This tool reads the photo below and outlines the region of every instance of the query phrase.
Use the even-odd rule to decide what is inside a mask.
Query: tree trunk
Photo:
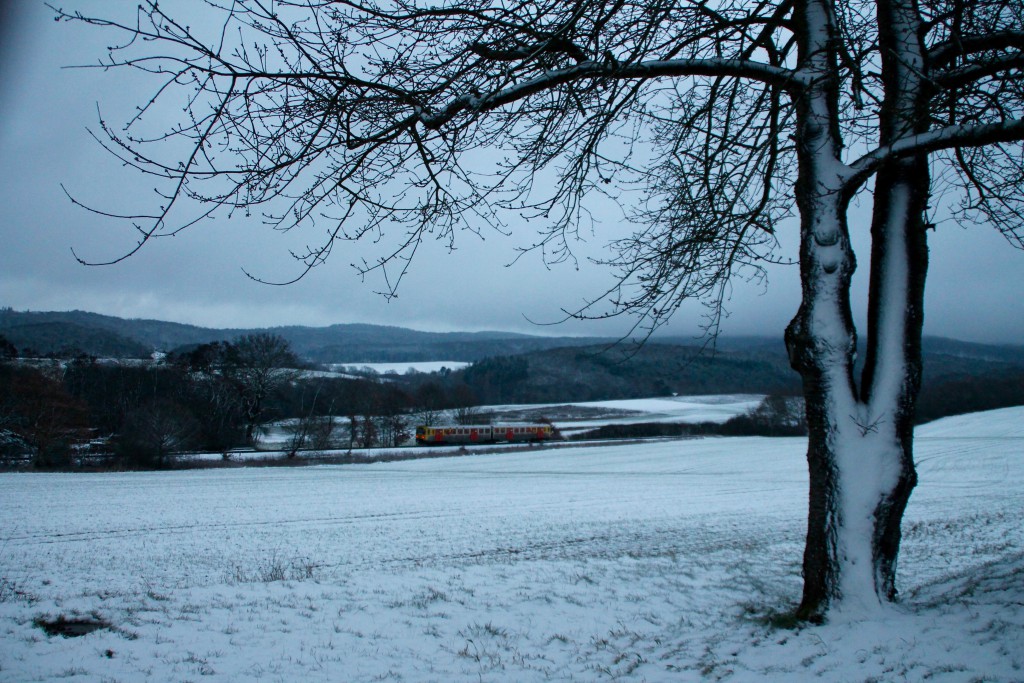
[[[911,160],[883,170],[876,183],[869,310],[868,350],[860,395],[855,394],[852,374],[856,337],[848,321],[849,303],[827,287],[828,281],[815,257],[816,245],[807,250],[804,304],[786,332],[791,363],[802,375],[807,408],[810,487],[807,538],[804,559],[804,595],[797,616],[817,621],[834,605],[867,610],[897,597],[895,580],[903,514],[916,481],[912,450],[914,413],[921,375],[922,306],[927,257],[923,211],[927,199],[928,173],[922,160]]]
[[[867,351],[861,389],[861,401],[889,423],[881,427],[894,461],[885,464],[896,471],[874,513],[873,555],[877,570],[876,590],[881,599],[896,599],[895,572],[901,536],[901,519],[917,479],[913,459],[913,425],[922,369],[921,340],[923,324],[923,299],[928,260],[925,219],[930,189],[930,176],[927,156],[920,155],[891,162],[880,169],[876,177],[872,230],[872,262],[869,294]],[[926,132],[929,125],[929,88],[921,16],[914,0],[879,0],[877,7],[885,97],[880,113],[880,142],[889,143],[908,135]]]
[[[803,566],[804,591],[798,617],[817,621],[834,605],[869,609],[895,597],[895,575],[902,515],[916,480],[912,458],[912,422],[920,365],[918,325],[916,361],[906,353],[915,344],[885,344],[885,362],[875,367],[902,368],[901,372],[873,385],[876,390],[884,384],[899,390],[873,393],[871,401],[857,400],[852,375],[856,336],[847,322],[848,302],[821,286],[820,278],[786,333],[791,362],[803,377],[809,436],[807,456],[810,482],[807,535]]]
[[[853,370],[856,342],[848,298],[849,281],[855,267],[842,208],[822,194],[801,201],[802,230],[801,265],[804,298],[799,311],[785,332],[791,365],[802,375],[808,430],[809,501],[807,534],[803,564],[804,593],[798,616],[805,619],[818,620],[833,602],[843,596],[843,575],[852,570],[850,543],[849,495],[856,490],[849,454],[855,449],[853,438],[858,407],[853,387]],[[822,239],[823,224],[831,224],[836,238]]]
[[[917,481],[913,458],[913,433],[916,403],[921,381],[922,365],[921,341],[923,322],[923,297],[928,258],[924,216],[928,196],[929,176],[926,158],[901,161],[881,170],[876,179],[875,206],[872,225],[872,269],[869,295],[868,340],[861,390],[861,403],[866,407],[873,421],[873,435],[890,456],[884,463],[888,482],[875,509],[872,551],[877,575],[875,589],[880,599],[896,599],[895,574],[901,535],[901,521],[910,495]]]
[[[801,253],[802,305],[785,333],[790,362],[803,379],[809,437],[807,457],[810,483],[807,537],[803,563],[804,591],[797,617],[819,621],[832,606],[868,610],[896,597],[895,576],[903,512],[916,481],[912,456],[913,420],[921,367],[921,310],[927,255],[923,229],[928,187],[927,165],[922,158],[893,163],[876,177],[873,223],[868,353],[860,392],[853,375],[857,339],[849,301],[850,281],[856,265],[850,244],[846,213],[849,199],[843,185],[837,110],[836,54],[832,48],[838,36],[831,4],[825,0],[808,0],[796,17],[807,26],[797,28],[806,41],[801,45],[802,67],[816,82],[797,103],[800,171],[795,193],[801,217]],[[915,64],[913,23],[907,20],[915,10],[892,1],[879,23],[890,22],[882,32],[890,45],[902,41],[883,70],[887,85],[888,112],[882,137],[892,139],[906,132],[921,100],[920,63]]]

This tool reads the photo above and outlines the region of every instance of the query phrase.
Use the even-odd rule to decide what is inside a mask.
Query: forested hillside
[[[238,330],[214,330],[158,321],[130,320],[81,312],[33,313],[0,309],[0,356],[11,363],[0,378],[0,431],[31,424],[38,451],[55,450],[67,454],[68,445],[89,435],[120,435],[122,442],[146,420],[159,423],[161,439],[169,431],[188,435],[180,444],[215,450],[249,443],[260,420],[338,415],[379,421],[365,440],[369,444],[384,428],[394,430],[398,415],[428,414],[480,405],[558,403],[681,395],[746,393],[795,396],[801,393],[797,374],[791,370],[782,340],[769,338],[724,338],[713,348],[697,346],[689,339],[655,339],[642,346],[495,332],[442,334],[368,325],[337,325],[323,328],[283,327],[247,335]],[[1024,346],[976,344],[926,337],[923,385],[917,412],[918,423],[953,414],[1024,404]],[[288,347],[288,366],[308,369],[266,394],[256,418],[239,380],[231,350],[246,339],[272,337]],[[307,372],[320,363],[412,360],[473,361],[473,365],[455,372],[354,379]],[[155,349],[172,351],[164,361],[143,364],[97,363],[94,358],[147,359]],[[72,360],[34,370],[43,356]],[[45,412],[49,422],[36,419]]]
[[[91,356],[114,358],[147,358],[153,354],[153,347],[112,330],[63,321],[47,321],[0,327],[0,333],[25,356],[34,357],[50,355],[64,357],[72,357],[84,353]]]
[[[601,400],[652,396],[739,393],[799,395],[799,378],[790,368],[782,341],[753,338],[742,342],[732,341],[714,350],[693,346],[654,342],[639,348],[597,346],[555,349],[520,355],[484,359],[454,375],[472,389],[483,404]],[[1024,404],[1024,347],[971,344],[939,338],[926,338],[923,388],[918,413],[920,421],[977,410]]]
[[[542,349],[596,343],[601,340],[569,337],[545,337],[506,332],[460,332],[442,333],[426,332],[397,327],[362,324],[341,324],[324,327],[292,326],[244,329],[215,329],[155,320],[125,319],[81,311],[59,312],[14,311],[10,308],[0,308],[0,333],[22,350],[31,350],[34,355],[56,355],[71,357],[81,354],[100,357],[147,357],[155,351],[168,352],[252,334],[271,333],[286,339],[297,354],[309,362],[326,364],[337,363],[407,362],[441,360],[473,361],[491,356],[515,354]]]
[[[650,343],[641,347],[620,347],[594,346],[556,349],[515,356],[484,359],[457,373],[484,404],[602,400],[651,396],[733,393],[766,393],[797,394],[800,380],[786,365],[784,356],[761,352],[720,351],[713,353],[698,347],[656,343]]]

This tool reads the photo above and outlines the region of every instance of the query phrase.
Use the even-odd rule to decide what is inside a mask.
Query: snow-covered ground
[[[601,410],[608,411],[609,415],[590,419],[553,419],[564,435],[609,424],[625,424],[649,422],[694,424],[704,422],[722,423],[733,417],[749,412],[758,406],[764,398],[764,395],[738,394],[730,395],[682,396],[575,403],[569,405],[595,412]]]
[[[648,681],[1024,681],[1024,530],[1020,521],[1024,490],[1024,407],[940,421],[919,429],[920,484],[907,510],[899,576],[904,602],[875,616],[838,616],[826,625],[789,631],[773,619],[793,605],[800,591],[799,566],[807,500],[802,439],[714,438],[347,466],[103,474],[0,474],[0,680],[165,681],[584,681],[603,680]],[[74,639],[45,635],[34,620],[98,618],[111,626]]]

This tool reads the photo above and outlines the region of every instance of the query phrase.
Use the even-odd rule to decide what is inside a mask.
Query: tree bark
[[[857,338],[850,311],[849,284],[856,264],[850,247],[845,188],[831,180],[841,147],[838,130],[828,128],[837,101],[826,69],[835,65],[829,43],[835,40],[835,25],[815,30],[813,24],[831,16],[826,2],[819,9],[810,1],[805,12],[807,44],[801,47],[807,69],[822,85],[812,88],[798,107],[802,133],[797,200],[801,216],[801,252],[802,304],[785,335],[792,365],[802,376],[807,409],[810,494],[804,565],[804,592],[797,616],[819,621],[832,606],[870,609],[896,598],[895,580],[903,514],[916,481],[912,452],[914,408],[920,383],[924,285],[927,263],[925,223],[929,186],[927,159],[924,155],[894,161],[881,168],[875,181],[866,361],[859,392],[853,374]],[[883,144],[927,128],[925,72],[917,9],[912,0],[891,0],[878,3],[885,97],[881,118]]]
[[[876,591],[883,600],[894,600],[897,594],[895,579],[903,513],[917,480],[913,457],[913,426],[922,370],[923,299],[928,260],[926,215],[930,188],[930,176],[927,156],[923,154],[888,163],[880,168],[875,180],[867,347],[860,400],[892,425],[882,425],[894,461],[886,464],[897,472],[874,511],[873,557],[876,573]],[[887,145],[907,136],[926,132],[930,121],[928,106],[930,92],[926,76],[928,68],[919,11],[914,0],[880,0],[877,5],[885,96],[880,113],[880,142]]]
[[[928,171],[926,159],[913,159],[881,169],[876,180],[875,205],[872,224],[872,262],[869,294],[867,350],[861,388],[861,399],[884,424],[878,424],[878,436],[886,441],[892,460],[886,467],[898,471],[875,508],[872,549],[876,575],[875,588],[879,597],[890,601],[896,599],[896,565],[901,539],[901,521],[911,493],[917,481],[913,458],[913,433],[916,402],[922,373],[921,341],[923,322],[923,295],[928,256],[923,217],[928,194]]]
[[[801,252],[803,300],[799,311],[786,330],[786,342],[791,364],[802,376],[808,431],[809,498],[807,535],[803,561],[804,592],[798,615],[802,619],[819,620],[831,603],[842,597],[841,582],[844,562],[841,553],[841,539],[844,523],[843,486],[848,477],[843,471],[840,450],[848,444],[850,409],[855,403],[852,389],[856,339],[848,298],[848,284],[855,266],[842,211],[837,214],[825,210],[823,197],[818,197],[810,216],[802,210],[803,230],[806,234]],[[829,249],[838,253],[838,263],[819,254],[823,249],[814,236],[814,224],[829,213],[841,234],[841,240]]]

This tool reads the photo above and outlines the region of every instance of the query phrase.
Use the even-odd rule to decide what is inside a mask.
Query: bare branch
[[[891,144],[879,147],[866,154],[850,165],[848,175],[845,181],[846,191],[852,194],[863,183],[883,164],[891,160],[943,150],[978,147],[1000,142],[1024,141],[1024,120],[1010,120],[1005,122],[970,126],[951,126],[899,139]]]

